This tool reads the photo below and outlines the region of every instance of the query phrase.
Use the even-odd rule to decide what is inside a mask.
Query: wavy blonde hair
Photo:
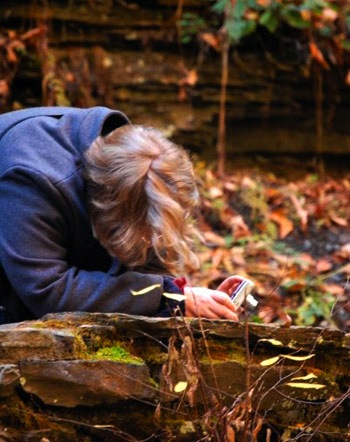
[[[124,265],[133,268],[146,265],[152,249],[164,268],[174,274],[180,274],[198,268],[198,259],[191,249],[193,233],[193,226],[187,219],[198,199],[192,164],[188,154],[182,147],[171,142],[159,131],[153,128],[136,125],[125,125],[113,131],[105,137],[98,137],[86,152],[86,171],[91,217],[96,237],[112,256],[117,257]]]

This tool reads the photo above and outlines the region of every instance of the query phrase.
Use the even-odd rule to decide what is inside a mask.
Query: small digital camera
[[[249,312],[253,312],[257,306],[258,302],[256,298],[251,294],[252,289],[253,289],[255,284],[251,280],[244,278],[239,284],[235,291],[231,294],[231,299],[237,308],[242,306],[245,310]]]

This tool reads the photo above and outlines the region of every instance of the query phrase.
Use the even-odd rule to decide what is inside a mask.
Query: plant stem
[[[228,73],[229,69],[228,66],[229,44],[227,40],[226,36],[224,36],[224,41],[221,53],[221,82],[220,101],[219,116],[218,137],[217,144],[218,166],[218,173],[222,178],[225,174],[226,150],[226,97],[227,93]]]

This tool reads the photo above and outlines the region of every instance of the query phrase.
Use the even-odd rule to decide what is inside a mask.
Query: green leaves
[[[331,38],[337,33],[342,33],[341,28],[337,31],[333,24],[339,13],[333,2],[326,0],[305,0],[301,1],[273,0],[237,0],[234,3],[229,0],[216,0],[212,6],[212,10],[223,17],[223,27],[227,32],[230,41],[234,43],[238,43],[245,37],[255,32],[259,26],[265,27],[269,32],[273,33],[277,31],[281,24],[286,24],[292,28],[303,29],[310,29],[316,34],[327,38]],[[347,22],[350,20],[350,11],[345,10],[343,19]],[[343,46],[347,46],[346,42]]]
[[[231,20],[226,22],[226,27],[228,34],[230,38],[233,42],[238,42],[244,37],[248,35],[253,33],[256,29],[257,25],[256,21],[248,20],[236,19],[238,20]]]
[[[271,8],[270,8],[264,12],[261,16],[259,22],[259,24],[267,28],[271,33],[275,32],[279,25],[279,17],[275,10]]]

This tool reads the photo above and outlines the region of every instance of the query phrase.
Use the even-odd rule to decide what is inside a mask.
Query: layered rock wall
[[[209,2],[168,0],[138,1],[130,2],[111,0],[105,2],[78,0],[41,2],[20,0],[13,0],[0,5],[0,27],[3,31],[11,29],[22,35],[27,29],[48,29],[48,49],[41,41],[41,60],[31,53],[24,57],[14,76],[11,96],[7,104],[11,106],[33,106],[53,100],[52,95],[60,102],[78,106],[105,105],[121,109],[129,115],[133,121],[160,126],[170,135],[196,152],[206,151],[207,156],[215,157],[221,81],[221,62],[219,53],[207,47],[197,38],[189,45],[182,45],[180,19],[185,14],[213,15]],[[314,83],[311,73],[305,71],[305,59],[308,49],[297,44],[293,36],[282,41],[268,34],[250,40],[231,52],[229,62],[229,74],[227,94],[227,111],[228,151],[233,154],[242,153],[311,153],[315,151],[316,140]],[[335,154],[350,153],[348,117],[349,113],[350,89],[345,84],[346,67],[334,66],[324,73],[324,151]],[[62,86],[67,89],[68,101],[60,97]],[[3,64],[2,74],[7,70]]]
[[[254,435],[256,441],[294,440],[298,437],[318,441],[344,441],[349,436],[350,378],[349,364],[350,336],[336,330],[297,327],[283,328],[276,326],[178,318],[160,319],[114,314],[74,314],[49,315],[41,320],[0,326],[0,441],[77,441],[162,440],[195,441],[207,437],[217,441],[250,439]]]

